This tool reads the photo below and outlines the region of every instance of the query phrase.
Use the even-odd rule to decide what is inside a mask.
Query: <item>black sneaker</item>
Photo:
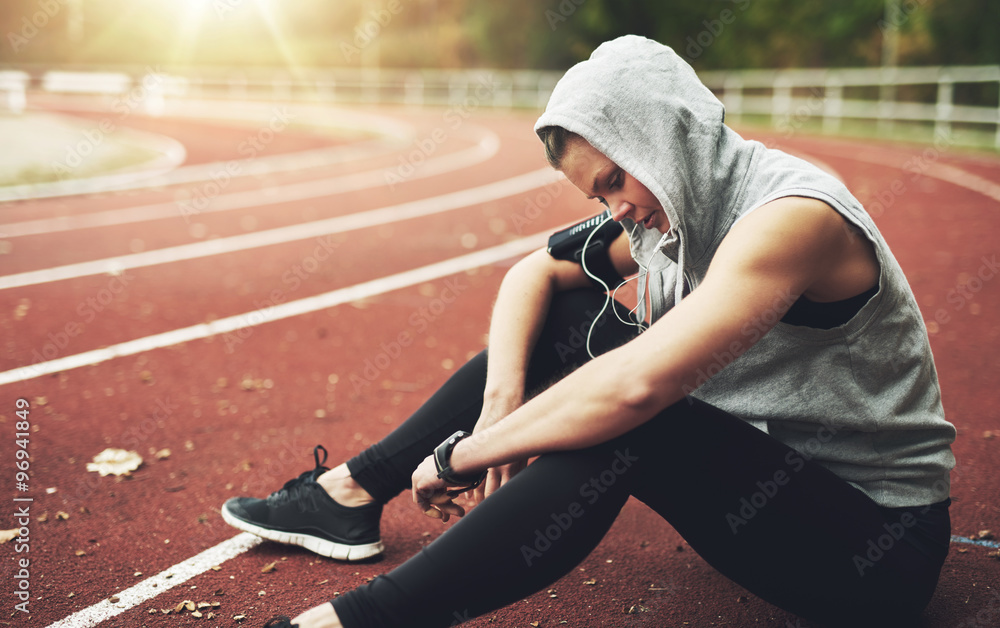
[[[298,628],[299,624],[291,624],[290,618],[286,616],[277,616],[268,621],[263,628]]]
[[[376,502],[358,507],[347,507],[335,502],[316,481],[317,477],[329,469],[323,466],[328,453],[320,444],[314,448],[315,468],[286,483],[282,488],[264,499],[237,497],[229,499],[222,508],[222,517],[229,525],[269,540],[301,546],[320,555],[347,561],[356,561],[376,556],[384,551],[379,526],[383,505]],[[323,461],[319,457],[319,451],[323,451]]]

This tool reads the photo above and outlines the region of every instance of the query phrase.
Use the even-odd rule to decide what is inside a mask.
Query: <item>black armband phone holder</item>
[[[615,270],[610,258],[609,251],[610,245],[624,230],[620,223],[610,220],[611,214],[608,209],[600,214],[553,234],[549,237],[547,251],[553,258],[583,264],[583,257],[586,256],[586,270],[606,283],[607,287],[603,286],[597,281],[591,278],[593,284],[603,291],[613,289],[625,280]],[[583,250],[586,242],[587,248]]]

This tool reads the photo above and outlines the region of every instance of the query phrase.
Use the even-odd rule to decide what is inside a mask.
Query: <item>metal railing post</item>
[[[996,119],[995,142],[995,147],[1000,149],[1000,104],[999,102],[996,111]],[[1000,85],[997,86],[1000,87]]]
[[[316,87],[318,99],[322,102],[335,102],[336,98],[336,79],[332,76],[321,78],[316,81]]]
[[[824,88],[823,131],[831,133],[839,131],[841,126],[843,102],[843,88],[840,77],[834,75],[829,75],[825,83]]]
[[[773,127],[779,126],[782,120],[790,117],[792,100],[792,84],[788,77],[783,74],[778,74],[775,78],[772,84],[772,94],[771,123]]]
[[[739,122],[742,113],[743,105],[743,83],[742,78],[737,75],[728,75],[724,81],[723,88],[723,101],[726,108],[728,121]]]
[[[892,67],[883,67],[880,73],[878,110],[878,130],[880,134],[886,135],[892,132],[894,125],[894,121],[896,94],[896,68]]]
[[[15,114],[19,114],[23,113],[26,107],[26,86],[29,80],[29,75],[25,73],[16,71],[2,71],[0,74],[0,92],[6,92],[6,105],[9,111]]]
[[[424,81],[422,76],[417,71],[407,74],[404,85],[404,105],[419,107],[424,105]]]
[[[942,73],[939,79],[937,87],[937,97],[935,115],[935,124],[934,133],[936,137],[950,134],[951,130],[951,119],[953,108],[953,81],[947,73]]]

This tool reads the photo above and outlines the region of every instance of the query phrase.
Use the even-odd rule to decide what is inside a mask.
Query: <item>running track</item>
[[[13,541],[5,545],[0,626],[258,626],[278,610],[292,615],[391,569],[440,534],[445,526],[418,513],[405,495],[389,504],[383,521],[384,559],[348,565],[238,534],[222,522],[217,509],[230,495],[264,495],[312,465],[311,447],[322,442],[336,465],[386,434],[484,343],[491,301],[507,267],[557,227],[598,209],[547,170],[528,113],[394,109],[329,111],[330,117],[383,116],[365,123],[374,137],[339,139],[293,127],[275,133],[251,161],[238,148],[268,124],[269,110],[230,120],[220,104],[213,119],[129,117],[127,125],[172,136],[188,148],[186,182],[0,205],[0,239],[6,242],[0,282],[2,466],[14,475],[15,399],[30,400],[30,485],[20,493],[9,479],[1,529],[12,528],[12,497],[30,497],[30,553],[15,554]],[[917,147],[746,130],[744,134],[819,162],[838,173],[872,212],[907,273],[929,325],[949,418],[959,429],[952,513],[955,538],[926,626],[1000,625],[1000,569],[993,541],[967,542],[982,529],[1000,530],[995,460],[1000,430],[996,390],[1000,295],[994,278],[1000,217],[1000,158]],[[468,626],[806,626],[716,574],[653,512],[632,499],[602,544],[574,571],[545,591]],[[137,450],[146,460],[131,478],[99,477],[84,466],[106,446]],[[30,618],[15,610],[16,558],[30,557]],[[185,600],[219,602],[214,620],[161,612]],[[36,105],[97,121],[105,114],[75,103],[39,101]],[[214,189],[221,161],[240,159],[243,174]]]

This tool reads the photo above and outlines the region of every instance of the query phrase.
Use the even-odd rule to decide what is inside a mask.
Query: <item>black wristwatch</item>
[[[455,496],[476,487],[485,480],[487,473],[486,469],[480,473],[461,475],[455,474],[450,465],[450,458],[454,448],[459,441],[472,435],[471,433],[459,430],[434,449],[433,457],[437,471],[437,477],[445,481],[448,485],[464,487],[445,491],[450,496]]]

